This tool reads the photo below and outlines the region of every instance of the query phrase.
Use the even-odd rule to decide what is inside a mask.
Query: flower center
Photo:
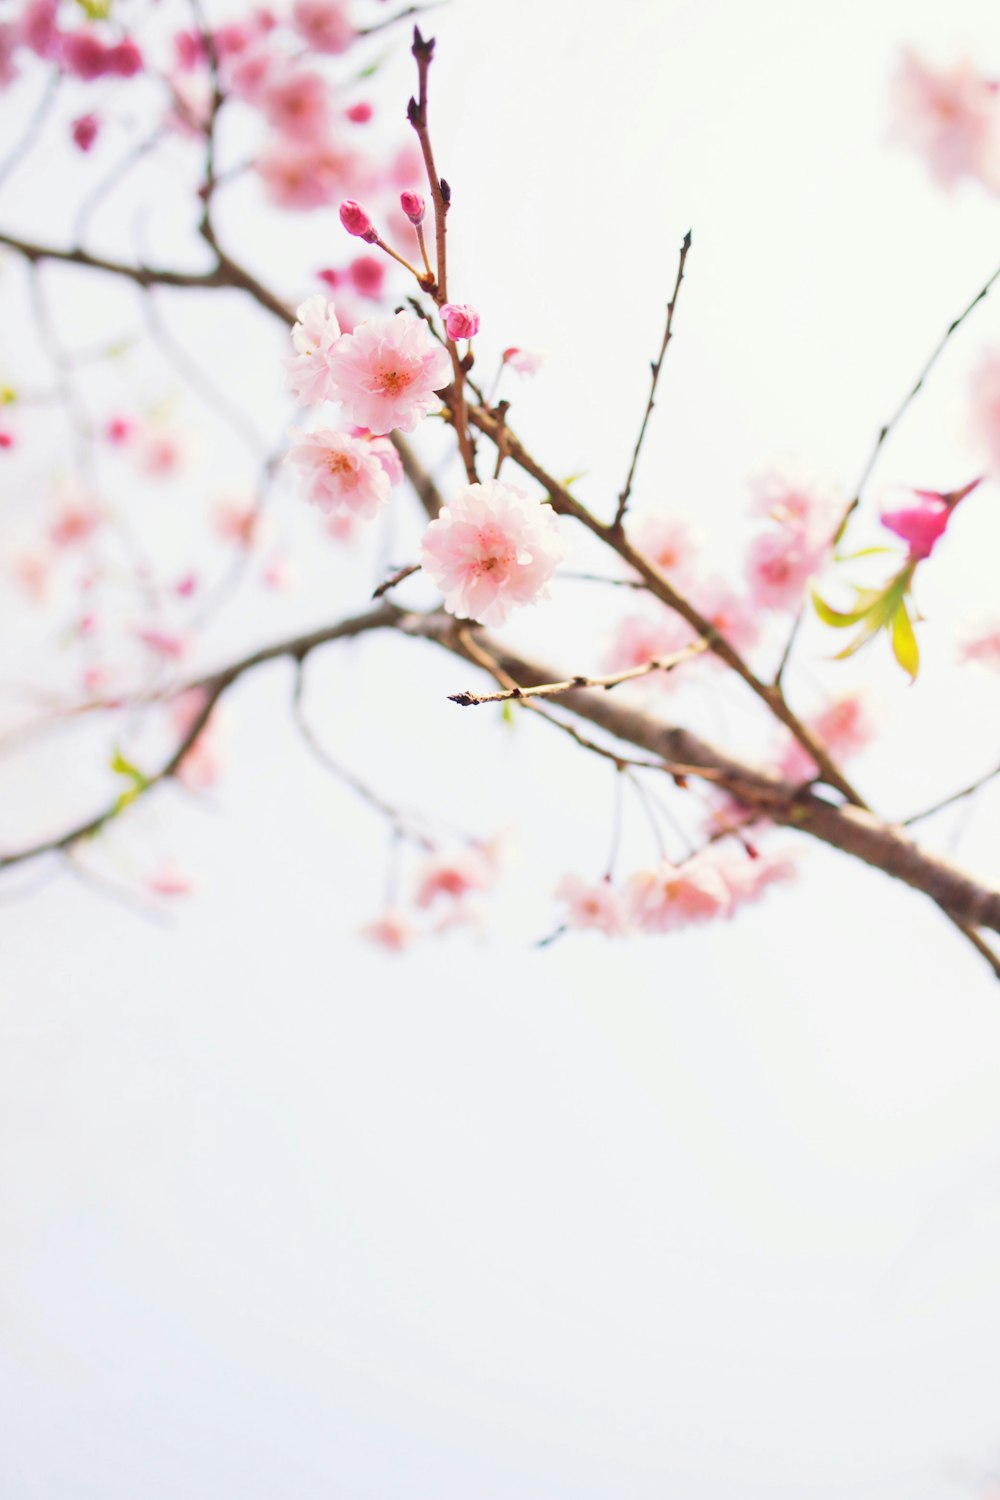
[[[376,389],[379,393],[387,395],[397,395],[409,385],[413,378],[411,372],[406,370],[392,369],[387,370],[383,369],[379,373],[376,380]]]

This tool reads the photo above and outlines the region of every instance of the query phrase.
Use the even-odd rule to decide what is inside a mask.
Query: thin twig
[[[1000,764],[986,774],[967,786],[925,809],[902,820],[903,826],[910,826],[932,816],[946,808],[972,796],[993,779],[1000,775]]]
[[[665,330],[658,358],[651,366],[652,375],[650,393],[632,458],[625,486],[619,497],[613,528],[617,530],[621,529],[631,492],[635,472],[650,416],[654,408],[657,384],[667,348],[672,336],[672,326],[675,308],[684,274],[685,263],[691,244],[692,237],[689,229],[682,242],[676,279],[672,297],[668,304]]]
[[[644,677],[654,672],[668,673],[684,662],[707,650],[707,643],[700,640],[669,657],[657,658],[645,664],[603,677],[576,676],[566,680],[524,688],[515,685],[497,693],[482,695],[465,692],[449,695],[450,700],[462,706],[477,706],[482,704],[540,697],[549,697],[580,689],[600,689],[609,690],[621,684]]]
[[[380,584],[373,592],[371,596],[373,600],[382,598],[395,586],[421,570],[421,564],[415,563],[405,566],[397,571],[389,578]]]
[[[1000,276],[1000,265],[959,315],[951,322],[922,368],[915,382],[888,420],[880,429],[854,489],[853,496],[843,513],[831,538],[830,545],[835,547],[842,537],[853,514],[860,504],[864,489],[874,469],[884,444],[924,385],[927,378],[950,340],[980,302],[985,299]],[[776,686],[780,686],[794,647],[805,613],[804,605],[796,615],[784,648],[774,680]]]

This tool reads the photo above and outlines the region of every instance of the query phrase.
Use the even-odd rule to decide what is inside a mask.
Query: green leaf
[[[116,774],[125,777],[130,784],[116,799],[112,816],[116,816],[141,795],[150,784],[147,777],[123,755],[119,749],[115,748],[109,768]]]
[[[862,607],[853,611],[845,612],[835,610],[823,600],[816,589],[812,588],[810,592],[814,609],[821,620],[826,624],[837,629],[850,627],[863,619],[868,611],[868,607]]]
[[[580,480],[586,476],[587,471],[580,471],[569,476],[561,481],[562,487],[568,491],[571,491],[571,487]]]
[[[501,709],[501,719],[504,724],[513,729],[516,722],[511,701],[505,699]]]
[[[901,600],[891,620],[891,632],[892,648],[897,661],[910,676],[911,682],[916,680],[919,668],[919,649],[913,628],[904,602]]]
[[[17,392],[11,386],[2,386],[0,389],[0,405],[6,405],[13,404],[17,399]]]
[[[77,3],[91,21],[105,20],[109,18],[112,8],[113,0],[77,0]]]
[[[891,547],[880,545],[873,545],[848,554],[839,554],[836,561],[847,561],[874,555],[886,554],[895,551]]]

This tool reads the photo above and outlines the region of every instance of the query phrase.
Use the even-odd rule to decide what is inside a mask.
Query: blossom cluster
[[[564,907],[564,925],[573,928],[598,930],[611,937],[623,937],[635,933],[658,934],[733,916],[741,908],[760,899],[771,886],[794,878],[796,865],[788,853],[733,853],[709,846],[677,866],[664,859],[657,867],[636,871],[618,888],[608,879],[590,883],[570,873],[559,882],[555,894]]]

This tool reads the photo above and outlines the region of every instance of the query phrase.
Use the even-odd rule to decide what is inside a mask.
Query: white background
[[[311,668],[311,713],[341,757],[401,801],[420,800],[465,828],[521,827],[487,941],[457,934],[392,961],[354,936],[381,901],[385,830],[309,757],[287,717],[290,671],[280,665],[245,683],[229,715],[230,774],[202,803],[171,790],[111,842],[123,881],[167,854],[195,874],[199,893],[158,926],[66,878],[2,906],[0,1488],[14,1500],[326,1500],[588,1500],[826,1495],[921,1500],[985,1491],[1000,1448],[1000,1010],[996,982],[924,899],[824,850],[809,850],[798,885],[730,926],[620,947],[593,936],[532,948],[553,923],[550,887],[564,868],[599,873],[610,837],[611,776],[530,722],[511,732],[443,701],[470,673],[426,648],[376,640]],[[1000,71],[994,7],[983,3],[548,3],[460,1],[437,12],[433,115],[441,167],[454,185],[453,289],[483,309],[485,348],[519,343],[552,351],[543,375],[516,386],[516,422],[557,474],[587,472],[579,493],[600,508],[627,466],[683,231],[695,242],[636,503],[688,513],[734,559],[750,473],[787,452],[851,485],[878,430],[945,327],[995,268],[1000,204],[973,188],[942,196],[908,152],[886,145],[888,83],[904,40],[943,62],[967,47],[985,70]],[[826,636],[809,632],[795,689],[867,679],[888,727],[856,778],[887,815],[905,815],[983,771],[997,758],[996,678],[954,671],[956,633],[995,594],[997,486],[959,516],[922,594],[927,670],[910,691],[878,646],[831,678]],[[876,481],[952,485],[976,472],[964,416],[970,369],[1000,331],[1000,302],[979,309],[887,450]],[[288,418],[280,393],[281,335],[266,320],[173,299],[176,333],[275,434]],[[10,763],[1,816],[5,847],[100,803],[110,779],[84,736],[71,757],[43,747]],[[337,220],[264,219],[240,184],[222,221],[233,245],[291,298],[304,291]],[[362,605],[372,581],[323,553],[292,605],[237,601],[213,638],[214,658],[284,628],[280,608],[313,623]],[[589,627],[619,600],[569,583],[511,633],[574,670],[597,664]],[[93,168],[46,151],[6,187],[7,223],[57,236],[69,174]],[[927,838],[979,871],[995,870],[997,800],[928,825]],[[70,341],[125,318],[120,288],[52,280]],[[163,258],[192,251],[167,199],[151,206],[148,232]],[[747,706],[731,694],[705,708],[719,735],[740,725]],[[378,83],[403,101],[411,85],[405,56]],[[633,805],[628,836],[634,863],[653,854]],[[127,209],[109,205],[106,248],[120,250]],[[274,525],[300,526],[293,495],[280,492]],[[0,283],[15,330],[18,271]],[[182,553],[177,521],[147,518]],[[5,673],[22,688],[33,655]],[[417,534],[401,518],[400,561]],[[23,522],[23,488],[4,500]]]

